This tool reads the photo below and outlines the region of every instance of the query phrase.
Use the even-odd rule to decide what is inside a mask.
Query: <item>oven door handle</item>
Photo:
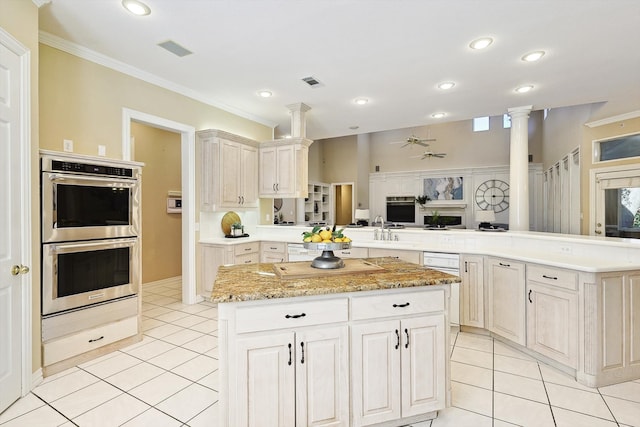
[[[119,247],[129,246],[133,246],[136,242],[137,238],[124,238],[126,239],[104,240],[100,240],[84,243],[71,244],[65,243],[55,243],[50,245],[55,249],[53,250],[62,249],[77,249],[97,247],[101,247],[103,246],[109,248],[114,247],[115,244]]]
[[[63,182],[68,181],[78,183],[85,181],[98,183],[119,184],[123,184],[126,186],[134,186],[137,184],[137,180],[134,178],[128,179],[109,177],[99,177],[83,175],[76,175],[53,173],[48,173],[48,179],[53,182]]]

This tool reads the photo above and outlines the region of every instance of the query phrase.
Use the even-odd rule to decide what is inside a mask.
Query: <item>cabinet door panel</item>
[[[349,422],[348,343],[348,329],[346,325],[318,330],[296,331],[296,417],[298,426],[348,426]]]
[[[437,410],[444,407],[446,388],[446,365],[444,344],[445,338],[444,318],[440,315],[401,320],[402,349],[401,354],[402,388],[402,416],[407,417]]]
[[[221,147],[221,161],[222,167],[220,172],[221,198],[221,206],[232,207],[239,206],[240,186],[241,177],[240,173],[241,157],[241,145],[230,141],[222,140]]]
[[[293,332],[238,339],[237,343],[238,355],[238,387],[235,398],[237,410],[236,421],[238,426],[273,427],[295,426],[295,374],[294,335]]]
[[[295,158],[295,146],[284,146],[277,148],[277,193],[284,194],[295,194],[295,169],[296,165]]]
[[[260,177],[259,182],[259,191],[261,195],[272,195],[276,193],[275,187],[277,180],[277,154],[275,146],[268,148],[260,148],[259,155],[260,160],[259,165],[260,165],[259,170]]]
[[[529,281],[528,285],[527,328],[527,347],[573,368],[577,368],[578,306],[577,293],[554,288]]]
[[[352,330],[352,385],[353,397],[352,411],[354,426],[360,426],[373,424],[400,418],[401,413],[400,400],[400,372],[399,321],[392,320],[359,325],[353,325]]]
[[[485,328],[484,311],[484,278],[483,257],[479,256],[465,256],[462,261],[462,270],[461,275],[462,277],[460,297],[461,301],[460,305],[461,311],[461,324],[481,328]]]
[[[488,329],[493,332],[503,337],[522,345],[526,345],[525,334],[525,280],[524,265],[510,260],[488,259],[488,266],[488,315]]]
[[[240,193],[243,208],[244,207],[253,207],[257,206],[258,196],[258,152],[257,148],[248,146],[242,146],[242,159],[241,163],[242,171],[242,187]]]

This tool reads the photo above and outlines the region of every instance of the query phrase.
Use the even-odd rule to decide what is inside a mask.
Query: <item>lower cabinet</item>
[[[542,266],[528,265],[527,280],[527,347],[537,352],[574,369],[577,368],[578,332],[578,306],[577,273],[572,271],[556,269]]]
[[[466,255],[461,258],[461,270],[460,275],[462,280],[460,286],[460,325],[469,326],[480,328],[485,328],[484,303],[484,256]]]
[[[525,309],[525,264],[511,260],[490,257],[486,259],[487,277],[487,299],[488,320],[487,329],[494,333],[521,345],[526,346]]]
[[[245,264],[258,263],[260,260],[260,242],[246,242],[248,243],[228,244],[201,244],[200,263],[200,279],[201,283],[198,287],[198,292],[210,293],[213,289],[214,284],[218,269],[221,265],[232,264]]]
[[[238,340],[238,386],[237,426],[347,426],[349,422],[348,398],[349,394],[348,375],[348,327],[344,325],[315,330],[303,329],[281,333],[267,333]]]
[[[397,258],[403,261],[409,262],[422,265],[422,251],[405,250],[397,249],[375,248],[369,248],[368,252],[368,256],[372,258],[381,257],[392,257]]]
[[[260,243],[260,262],[265,263],[281,263],[287,261],[287,243],[285,242],[264,241]]]
[[[388,320],[352,326],[352,354],[353,426],[370,425],[428,413],[443,408],[445,389],[445,359],[440,353],[445,350],[438,343],[444,343],[444,319],[440,316],[424,316],[401,320]]]
[[[446,407],[449,390],[448,339],[446,316],[447,292],[444,287],[432,286],[428,290],[412,288],[270,300],[218,303],[220,355],[220,425],[237,427],[254,426],[266,427],[307,426],[363,426],[384,422],[386,426],[400,426],[436,417],[436,411]]]

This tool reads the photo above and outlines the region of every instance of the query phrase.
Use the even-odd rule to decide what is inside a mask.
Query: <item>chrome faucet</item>
[[[374,224],[379,222],[380,221],[381,226],[380,227],[380,240],[385,240],[384,235],[384,220],[382,216],[381,215],[377,215],[374,219]],[[378,240],[378,229],[374,229],[374,240]]]

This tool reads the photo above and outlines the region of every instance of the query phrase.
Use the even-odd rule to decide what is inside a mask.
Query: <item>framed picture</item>
[[[423,194],[429,196],[432,201],[456,200],[463,201],[463,177],[445,177],[443,178],[425,178],[424,181]]]

